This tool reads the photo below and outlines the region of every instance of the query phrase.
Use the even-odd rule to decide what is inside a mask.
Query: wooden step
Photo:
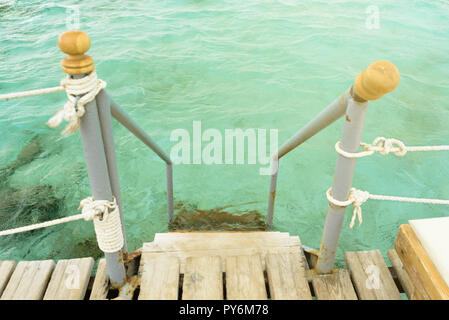
[[[43,299],[46,300],[83,300],[85,295],[90,277],[94,262],[93,258],[90,257],[86,258],[59,260],[54,270]]]
[[[353,282],[359,298],[363,300],[400,300],[402,299],[398,289],[379,250],[373,250],[371,251],[345,252],[344,256]]]
[[[262,267],[261,258],[257,253],[253,255],[232,256],[226,257],[226,291],[228,300],[267,300],[267,295],[263,271]]]
[[[357,300],[357,296],[352,284],[349,274],[347,270],[340,270],[336,273],[321,275],[315,275],[313,278],[312,283],[317,300]]]
[[[290,252],[280,253],[280,251],[266,254],[266,266],[267,274],[271,297],[274,300],[311,300],[312,298],[308,282],[305,277],[305,270],[302,262],[302,258],[298,253]]]
[[[186,269],[184,275],[183,281],[182,300],[223,300],[223,277],[221,260],[219,256],[206,256],[202,257],[189,257],[186,261]]]
[[[179,267],[179,258],[172,256],[167,256],[163,254],[154,255],[147,260],[143,269],[141,279],[140,291],[138,299],[141,300],[174,300],[178,299],[179,281],[180,272]]]
[[[46,260],[42,261],[22,261],[18,263],[1,297],[2,300],[39,300],[43,298],[49,280],[55,265],[54,260]]]
[[[15,266],[15,261],[0,261],[0,298],[13,272],[16,265]]]

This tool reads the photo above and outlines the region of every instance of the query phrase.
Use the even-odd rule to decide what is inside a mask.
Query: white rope
[[[376,152],[378,152],[383,155],[393,153],[398,156],[404,156],[407,152],[422,151],[449,151],[449,145],[433,146],[407,146],[401,141],[397,139],[391,138],[378,137],[370,144],[364,143],[360,143],[360,144],[364,151],[356,153],[347,152],[342,149],[339,141],[335,144],[335,148],[338,153],[343,156],[347,158],[359,158],[369,156]]]
[[[0,95],[0,100],[6,100],[6,101],[10,99],[17,98],[25,97],[43,94],[48,94],[58,92],[65,91],[65,88],[62,86],[57,86],[59,87],[55,87],[40,89],[31,90],[27,91],[19,92],[4,94]]]
[[[0,236],[10,235],[34,230],[83,219],[87,221],[90,220],[94,220],[94,226],[99,247],[104,252],[117,252],[123,247],[124,243],[119,210],[115,198],[111,201],[101,200],[94,201],[92,197],[88,197],[80,202],[80,205],[78,209],[82,208],[82,213],[80,214],[31,225],[7,230],[0,231]]]
[[[69,75],[61,81],[61,86],[65,88],[68,99],[63,109],[58,111],[47,123],[50,127],[54,128],[60,125],[63,119],[69,123],[61,133],[75,133],[79,127],[80,119],[85,114],[85,105],[94,99],[100,90],[106,88],[106,82],[98,78],[96,72],[92,71],[89,75],[80,79],[72,79]]]
[[[80,207],[82,207],[82,212],[89,212],[94,214],[97,212],[102,212],[101,217],[95,216],[94,221],[94,225],[98,244],[100,249],[104,252],[110,253],[119,251],[124,246],[124,241],[119,210],[115,199],[114,197],[113,202],[102,200],[95,201],[91,196],[81,201]]]
[[[87,221],[89,220],[93,220],[95,216],[101,214],[101,212],[87,211],[82,211],[82,213],[75,215],[62,218],[31,225],[16,228],[2,231],[0,231],[0,236],[10,235],[30,231],[48,227],[53,226],[60,224],[71,222],[83,219]]]
[[[353,215],[350,224],[350,228],[353,228],[355,220],[357,217],[360,226],[362,222],[362,210],[361,205],[369,199],[378,200],[383,200],[405,202],[421,203],[432,204],[445,205],[449,205],[449,200],[432,199],[422,198],[400,197],[396,196],[374,195],[366,191],[359,190],[355,188],[351,188],[348,196],[348,200],[344,201],[340,201],[333,198],[331,192],[332,188],[329,188],[326,193],[327,198],[329,202],[337,206],[342,207],[346,207],[351,204],[354,206]]]

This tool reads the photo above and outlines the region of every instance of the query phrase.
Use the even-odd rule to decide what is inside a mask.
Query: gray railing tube
[[[93,200],[103,200],[112,201],[113,197],[105,151],[105,148],[96,99],[94,99],[85,105],[85,113],[80,119],[80,131],[92,193]],[[76,79],[80,79],[94,71],[94,62],[92,58],[84,53],[88,51],[90,47],[90,37],[85,33],[78,30],[72,30],[61,34],[58,40],[58,45],[61,50],[68,55],[62,61],[62,68],[64,72]],[[109,253],[104,252],[107,265],[107,274],[113,288],[123,285],[126,281],[126,276],[123,255],[123,250],[118,250],[120,251]]]
[[[316,266],[316,270],[320,273],[326,273],[332,270],[334,263],[340,232],[346,209],[346,207],[339,207],[329,203],[327,212],[319,254]],[[367,107],[367,102],[358,102],[351,98],[348,104],[342,137],[341,138],[341,148],[348,152],[357,152],[360,146]],[[332,191],[332,196],[337,200],[342,201],[346,201],[351,187],[356,163],[356,158],[348,158],[338,155]]]
[[[159,156],[166,164],[167,197],[168,205],[168,218],[169,222],[173,222],[173,185],[172,162],[170,159],[165,153],[153,140],[122,108],[108,95],[111,102],[111,113],[113,117],[145,144]]]
[[[97,107],[96,100],[94,100],[85,105],[85,113],[81,119],[80,126],[80,131],[88,172],[92,193],[93,200],[105,200],[112,201],[113,197],[104,148]],[[120,251],[112,253],[105,253],[107,268],[107,273],[113,287],[118,287],[126,281],[126,275],[123,260],[123,252]]]
[[[112,192],[117,202],[119,208],[122,227],[122,231],[125,241],[122,249],[124,253],[127,253],[126,235],[125,230],[124,218],[121,195],[115,151],[114,142],[111,119],[110,102],[105,90],[101,90],[96,97],[96,101],[98,109],[100,124],[105,152],[108,171]]]
[[[324,109],[312,120],[296,133],[282,145],[277,153],[273,157],[272,168],[272,172],[270,184],[270,190],[266,220],[266,224],[271,227],[273,222],[274,205],[276,193],[276,187],[279,163],[280,158],[319,132],[344,115],[347,105],[349,94],[349,88]]]
[[[391,92],[397,85],[399,81],[399,72],[395,66],[389,62],[385,61],[377,61],[369,66],[369,67],[358,75],[351,91],[351,97],[349,100],[340,145],[342,149],[347,152],[354,153],[359,151],[366,114],[368,100],[377,100],[387,93]],[[346,209],[346,207],[341,207],[328,202],[328,206],[319,253],[315,269],[317,273],[328,273],[332,271],[337,251],[337,246]],[[331,193],[333,198],[339,201],[346,201],[352,184],[356,162],[356,158],[347,158],[339,154],[337,160],[334,178]]]

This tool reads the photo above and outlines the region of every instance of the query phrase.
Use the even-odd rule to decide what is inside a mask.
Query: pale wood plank
[[[416,299],[449,300],[449,289],[441,276],[421,245],[420,242],[409,225],[401,225],[395,242],[395,249],[400,258],[407,273],[408,274],[413,285],[413,293],[411,299]]]
[[[401,261],[396,251],[394,249],[389,251],[388,250],[387,255],[397,275],[402,287],[408,298],[412,298],[411,297],[413,293],[413,286],[409,276],[405,270]]]
[[[182,298],[184,300],[223,300],[223,275],[221,265],[221,258],[218,256],[208,256],[204,257],[188,257],[186,261],[186,271],[184,274]]]
[[[150,259],[145,259],[145,258],[145,253],[142,253],[142,259],[146,260],[143,269],[139,296],[138,300],[175,300],[178,298],[179,282],[179,258],[172,256],[166,256],[163,254],[157,255],[153,255]]]
[[[260,255],[252,255],[250,256],[231,256],[226,258],[226,284],[227,300],[262,300],[267,299],[264,276],[262,266]]]
[[[302,257],[301,255],[295,257],[294,253],[268,253],[266,257],[266,265],[269,287],[270,289],[271,299],[276,300],[311,300],[312,298],[308,282],[305,277],[305,272]]]
[[[18,263],[1,297],[2,300],[40,300],[43,296],[55,264],[53,260],[46,260],[44,261],[22,261]]]
[[[312,279],[312,283],[314,290],[315,295],[318,300],[357,300],[357,296],[352,284],[349,274],[347,270],[340,270],[336,273],[320,275],[317,275]]]
[[[44,300],[80,300],[84,299],[94,262],[94,259],[90,257],[84,258],[59,260],[51,278],[44,296]]]
[[[107,275],[106,262],[106,261],[103,257],[99,262],[97,268],[97,270],[92,289],[89,299],[92,300],[103,300],[107,299],[107,297],[109,290],[109,279]]]
[[[449,284],[449,217],[440,217],[436,218],[432,218],[413,220],[409,220],[409,224],[427,255],[445,282],[447,287]]]
[[[0,298],[14,270],[15,266],[16,266],[15,261],[0,261]]]
[[[345,252],[344,256],[352,279],[359,298],[363,300],[402,300],[398,289],[379,250],[370,250],[372,251]]]
[[[225,239],[207,237],[203,239],[176,240],[172,239],[160,239],[156,242],[152,242],[164,251],[183,251],[206,250],[213,250],[218,247],[222,249],[258,248],[281,247],[292,246],[290,238],[270,238],[266,239],[262,238],[258,239],[244,238]],[[146,242],[143,247],[143,251],[148,251]]]
[[[255,246],[251,247],[237,245],[236,248],[223,249],[219,242],[215,247],[206,250],[197,248],[196,250],[183,250],[179,248],[173,248],[168,249],[153,242],[151,243],[144,243],[142,251],[146,253],[146,257],[150,257],[150,253],[164,253],[171,256],[177,256],[180,260],[180,274],[185,272],[185,259],[190,256],[194,257],[201,256],[211,256],[220,255],[222,262],[222,269],[224,273],[226,270],[226,258],[230,256],[247,255],[260,254],[262,258],[262,264],[263,270],[266,270],[265,259],[267,253],[273,251],[278,252],[283,251],[288,252],[297,250],[300,255],[303,256],[301,244],[299,237],[289,237],[289,241],[280,246],[265,246],[263,242],[260,243]],[[145,263],[145,258],[140,261],[139,273],[142,274],[142,268]],[[221,250],[217,250],[218,247]]]

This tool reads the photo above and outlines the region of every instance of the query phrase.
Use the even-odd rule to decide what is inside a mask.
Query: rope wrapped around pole
[[[80,118],[85,114],[85,105],[95,99],[98,92],[106,87],[106,82],[98,78],[94,69],[88,76],[78,79],[74,79],[69,76],[61,80],[61,86],[65,88],[68,100],[65,104],[63,109],[59,110],[47,123],[49,127],[54,128],[60,125],[63,120],[70,122],[62,132],[62,134],[69,133],[73,133],[78,130],[80,123]]]
[[[433,146],[407,146],[401,141],[397,139],[391,138],[378,137],[370,144],[364,143],[360,143],[360,144],[364,151],[356,153],[348,152],[342,149],[340,145],[340,140],[335,144],[335,148],[338,153],[343,156],[347,158],[360,158],[372,155],[376,152],[378,152],[383,155],[386,155],[390,153],[393,153],[398,156],[404,156],[407,152],[426,151],[449,151],[449,145]]]
[[[122,231],[120,215],[118,206],[115,197],[112,202],[105,200],[94,200],[91,196],[81,201],[80,206],[82,208],[82,212],[86,214],[94,214],[94,226],[98,244],[100,249],[104,252],[109,253],[116,252],[122,249],[124,243],[124,239]],[[102,212],[101,217],[97,214]]]
[[[349,192],[348,199],[345,201],[339,201],[332,197],[332,188],[329,188],[326,193],[327,198],[330,203],[337,206],[342,207],[346,207],[352,204],[354,208],[353,213],[349,227],[353,228],[356,218],[358,218],[359,226],[361,225],[362,221],[362,210],[361,206],[369,199],[376,200],[383,200],[403,202],[422,203],[428,204],[449,205],[449,200],[433,199],[421,198],[401,197],[395,196],[377,195],[371,194],[367,191],[359,190],[355,188],[351,188]]]
[[[115,252],[119,250],[123,247],[124,242],[119,211],[115,198],[111,201],[103,200],[94,201],[92,197],[88,197],[80,202],[79,210],[82,207],[82,213],[75,215],[31,225],[7,230],[0,231],[0,236],[5,236],[39,229],[56,225],[75,221],[83,219],[87,221],[92,219],[94,222],[94,226],[98,244],[100,249],[104,252]]]

